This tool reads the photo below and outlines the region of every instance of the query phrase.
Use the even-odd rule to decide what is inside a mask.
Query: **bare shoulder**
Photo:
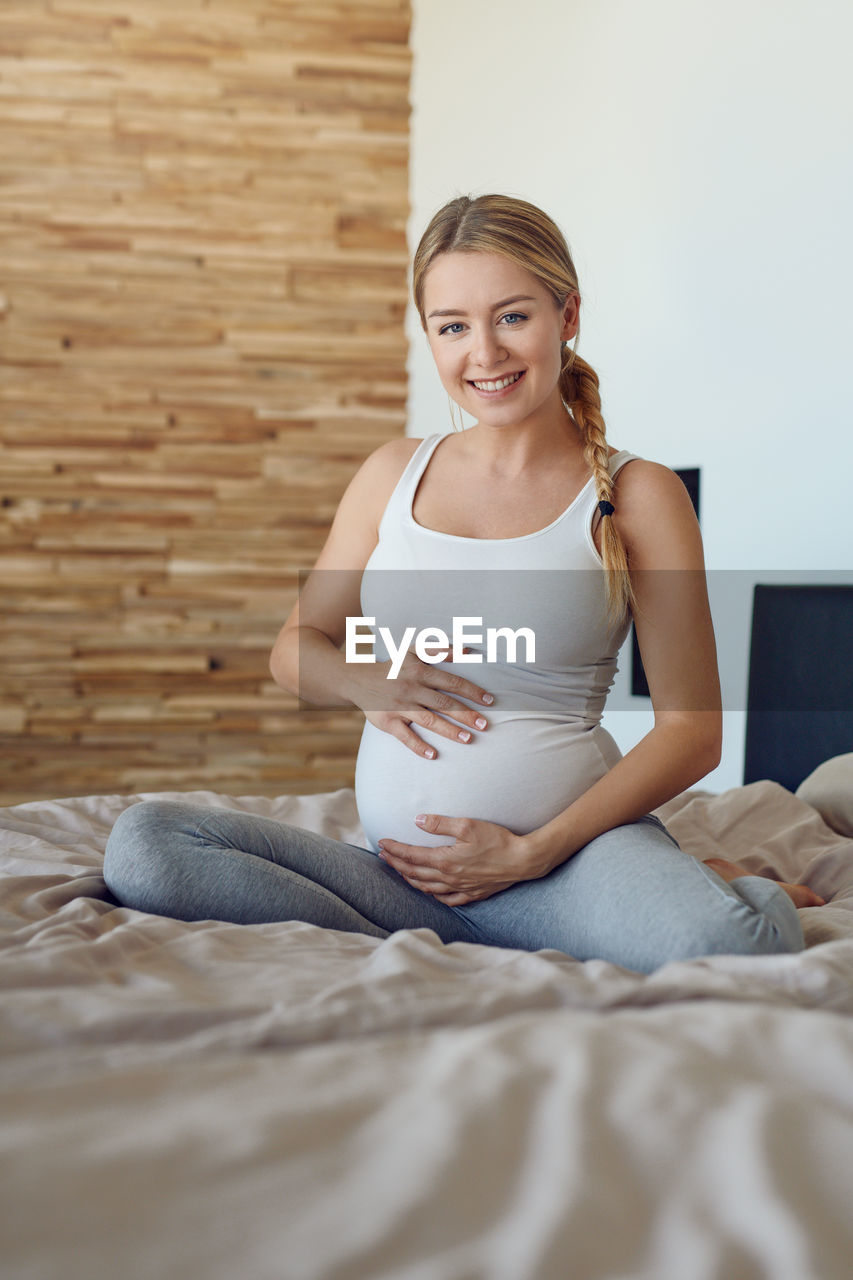
[[[364,461],[350,481],[340,501],[326,542],[316,563],[316,568],[363,568],[378,540],[378,527],[389,499],[409,460],[421,442],[421,439],[403,437],[385,443],[373,451]]]
[[[633,459],[622,466],[614,481],[614,498],[616,527],[624,542],[631,563],[636,567],[680,567],[688,563],[696,564],[702,560],[701,534],[690,497],[680,477],[667,466],[644,459]]]
[[[403,436],[386,442],[373,451],[363,464],[363,468],[369,468],[373,474],[373,478],[378,480],[383,475],[394,479],[394,485],[398,481],[410,459],[423,442],[421,438]]]
[[[634,458],[625,463],[618,472],[614,482],[614,487],[624,502],[646,501],[652,499],[680,503],[683,497],[693,509],[688,493],[680,477],[668,467],[659,463],[640,458]]]
[[[410,459],[422,441],[418,438],[400,437],[386,442],[375,449],[362,463],[350,482],[346,493],[356,492],[360,501],[367,500],[371,510],[378,505],[380,518],[389,497]]]
[[[422,442],[421,438],[401,437],[384,443],[372,452],[365,461],[351,483],[358,491],[359,499],[367,503],[378,537],[378,525],[389,500],[408,463]]]

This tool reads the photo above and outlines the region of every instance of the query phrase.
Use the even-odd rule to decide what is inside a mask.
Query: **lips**
[[[496,394],[502,392],[515,385],[524,377],[524,371],[519,371],[494,380],[469,380],[470,385],[482,394]]]

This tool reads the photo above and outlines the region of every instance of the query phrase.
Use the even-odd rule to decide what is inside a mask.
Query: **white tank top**
[[[415,814],[432,813],[489,820],[523,835],[553,819],[622,758],[617,745],[599,723],[617,668],[617,655],[628,631],[628,618],[614,625],[607,618],[605,573],[591,534],[598,504],[592,477],[560,517],[544,528],[520,537],[496,539],[470,538],[431,530],[416,523],[411,510],[420,479],[444,433],[423,439],[408,463],[389,500],[379,526],[379,540],[365,568],[361,588],[362,617],[374,617],[376,661],[385,662],[392,656],[377,631],[386,625],[398,646],[407,627],[441,629],[451,638],[454,618],[469,617],[466,633],[482,638],[465,644],[485,660],[489,628],[529,629],[536,639],[533,660],[521,634],[514,656],[503,639],[495,637],[494,661],[440,663],[441,668],[459,673],[494,695],[494,704],[480,707],[490,726],[465,745],[416,726],[420,738],[437,750],[437,759],[421,758],[391,735],[365,722],[356,765],[355,788],[358,811],[369,845],[376,851],[380,837],[433,846],[449,842],[447,837],[426,835],[414,822]],[[609,458],[611,476],[637,455],[622,450]]]

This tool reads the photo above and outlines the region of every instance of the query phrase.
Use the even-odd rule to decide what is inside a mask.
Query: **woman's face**
[[[563,413],[558,382],[561,364],[561,344],[577,333],[579,298],[573,294],[562,308],[532,273],[497,253],[457,251],[439,255],[427,273],[424,286],[424,308],[428,341],[443,385],[452,399],[481,422],[497,427]]]

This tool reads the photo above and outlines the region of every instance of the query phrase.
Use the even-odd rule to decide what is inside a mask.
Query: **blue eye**
[[[514,327],[518,322],[526,320],[527,316],[522,313],[507,313],[501,317],[502,322],[506,322],[510,327]]]
[[[451,331],[454,335],[462,330],[465,326],[460,322],[452,322],[439,329],[439,337]]]

